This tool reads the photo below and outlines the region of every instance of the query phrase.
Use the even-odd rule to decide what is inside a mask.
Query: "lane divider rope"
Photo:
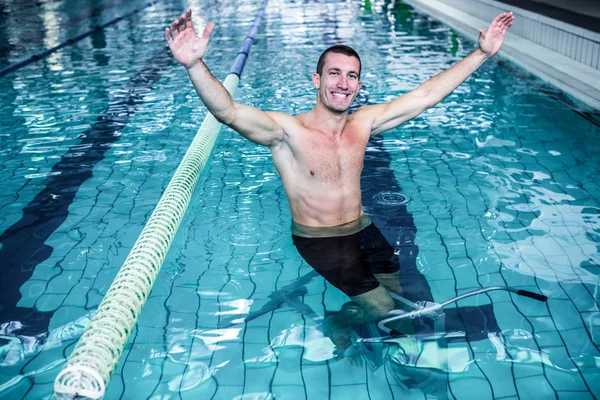
[[[212,114],[208,114],[201,126],[160,200],[93,317],[55,381],[54,390],[58,399],[70,399],[76,396],[99,400],[103,397],[114,370],[122,355],[129,337],[151,290],[191,199],[194,189],[209,158],[218,134],[222,126]],[[230,94],[234,96],[251,46],[258,31],[268,0],[264,0],[244,44],[223,84]]]

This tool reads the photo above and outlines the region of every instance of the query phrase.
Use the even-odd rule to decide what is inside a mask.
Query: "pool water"
[[[401,285],[406,299],[440,302],[473,290],[500,284],[545,294],[550,300],[545,304],[504,292],[492,292],[447,306],[443,321],[414,321],[415,335],[380,341],[368,341],[384,335],[372,324],[353,327],[354,345],[340,356],[323,328],[323,318],[335,314],[350,299],[313,272],[297,253],[290,236],[291,217],[285,193],[267,150],[223,129],[162,270],[108,388],[106,398],[307,399],[425,399],[558,398],[588,399],[600,397],[600,243],[600,127],[522,78],[522,71],[500,59],[488,62],[439,105],[400,127],[372,138],[367,149],[362,180],[364,209],[395,248],[401,262]],[[3,145],[0,151],[0,260],[0,399],[50,399],[55,378],[129,252],[206,114],[183,69],[165,52],[164,29],[184,8],[192,7],[196,25],[216,22],[206,61],[217,78],[224,79],[260,4],[246,0],[232,4],[166,0],[0,79],[0,116]],[[262,109],[297,114],[311,109],[317,96],[309,80],[321,51],[332,44],[347,43],[361,53],[363,86],[356,105],[388,102],[471,53],[475,44],[400,2],[286,2],[270,1],[235,99]],[[0,69],[146,4],[141,1],[43,2],[0,3]]]

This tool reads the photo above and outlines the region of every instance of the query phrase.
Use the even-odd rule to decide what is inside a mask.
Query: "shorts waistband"
[[[359,218],[353,221],[339,225],[328,227],[313,227],[300,224],[292,220],[292,225],[291,229],[293,235],[306,238],[320,238],[331,237],[348,236],[359,232],[371,224],[371,221],[367,214],[362,214]]]

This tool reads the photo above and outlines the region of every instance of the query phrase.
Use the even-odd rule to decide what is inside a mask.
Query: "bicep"
[[[235,113],[232,121],[226,124],[246,138],[257,144],[268,146],[272,145],[283,139],[284,131],[279,121],[279,113],[265,112],[257,108],[235,103]]]
[[[417,116],[430,107],[427,97],[423,93],[416,89],[395,99],[388,103],[373,106],[374,118],[371,134],[375,135],[394,128],[407,121]]]

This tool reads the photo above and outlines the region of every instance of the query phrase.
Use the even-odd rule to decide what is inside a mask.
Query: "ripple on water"
[[[211,241],[218,243],[225,243],[236,246],[255,246],[267,244],[275,241],[285,233],[284,227],[251,218],[244,217],[241,222],[239,217],[227,220],[217,219],[212,221],[209,236]]]
[[[383,205],[404,205],[410,202],[412,199],[407,195],[396,192],[385,191],[377,194],[373,197],[376,202]]]

